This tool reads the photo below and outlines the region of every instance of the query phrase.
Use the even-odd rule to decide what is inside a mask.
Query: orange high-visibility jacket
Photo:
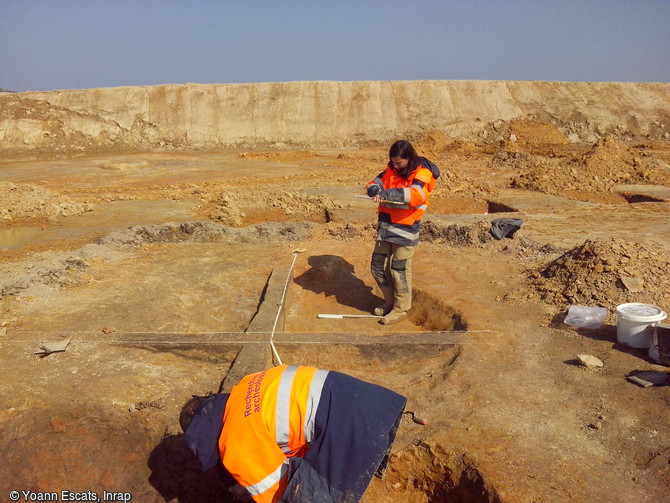
[[[371,187],[377,186],[382,190],[390,192],[389,196],[393,196],[393,202],[380,202],[378,209],[379,221],[377,239],[397,242],[402,245],[413,246],[418,243],[420,221],[428,206],[436,181],[435,173],[430,169],[431,165],[430,161],[426,160],[405,178],[402,176],[389,164],[386,169],[366,185],[369,194],[371,194]]]
[[[314,435],[314,421],[323,385],[329,371],[312,367],[283,365],[247,376],[232,388],[224,412],[223,428],[219,440],[219,449],[222,462],[238,483],[248,490],[256,502],[268,503],[280,501],[287,483],[288,458],[292,456],[304,456]]]
[[[420,166],[405,178],[399,175],[393,168],[389,167],[382,173],[366,185],[366,188],[376,183],[383,189],[402,189],[404,199],[397,204],[380,203],[379,212],[389,213],[392,223],[400,223],[411,226],[415,221],[420,220],[426,209],[430,200],[431,193],[435,185],[435,179],[431,170]],[[414,181],[424,182],[422,186]]]

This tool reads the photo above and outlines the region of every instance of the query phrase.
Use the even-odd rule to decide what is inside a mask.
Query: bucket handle
[[[659,320],[649,324],[648,326],[656,328],[658,325],[659,324],[666,319],[668,315],[667,314],[665,311],[661,311],[661,314],[664,316]]]

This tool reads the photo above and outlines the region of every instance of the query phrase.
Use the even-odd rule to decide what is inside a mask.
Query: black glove
[[[382,190],[380,186],[376,184],[373,184],[367,187],[367,193],[369,197],[373,197],[375,196]]]
[[[388,189],[381,191],[380,195],[382,200],[397,203],[404,203],[404,194],[402,189]]]

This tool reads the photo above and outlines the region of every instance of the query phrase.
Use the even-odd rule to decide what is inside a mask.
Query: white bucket
[[[667,314],[659,308],[653,305],[640,303],[627,303],[619,305],[616,309],[617,317],[617,341],[634,348],[649,348],[651,347],[656,324],[666,318]]]

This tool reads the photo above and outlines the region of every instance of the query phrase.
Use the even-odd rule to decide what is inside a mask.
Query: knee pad
[[[407,259],[402,260],[394,259],[391,262],[391,268],[393,271],[402,272],[406,271],[407,263]]]
[[[373,253],[371,263],[371,271],[373,276],[379,285],[387,285],[385,274],[386,255],[379,253]]]

